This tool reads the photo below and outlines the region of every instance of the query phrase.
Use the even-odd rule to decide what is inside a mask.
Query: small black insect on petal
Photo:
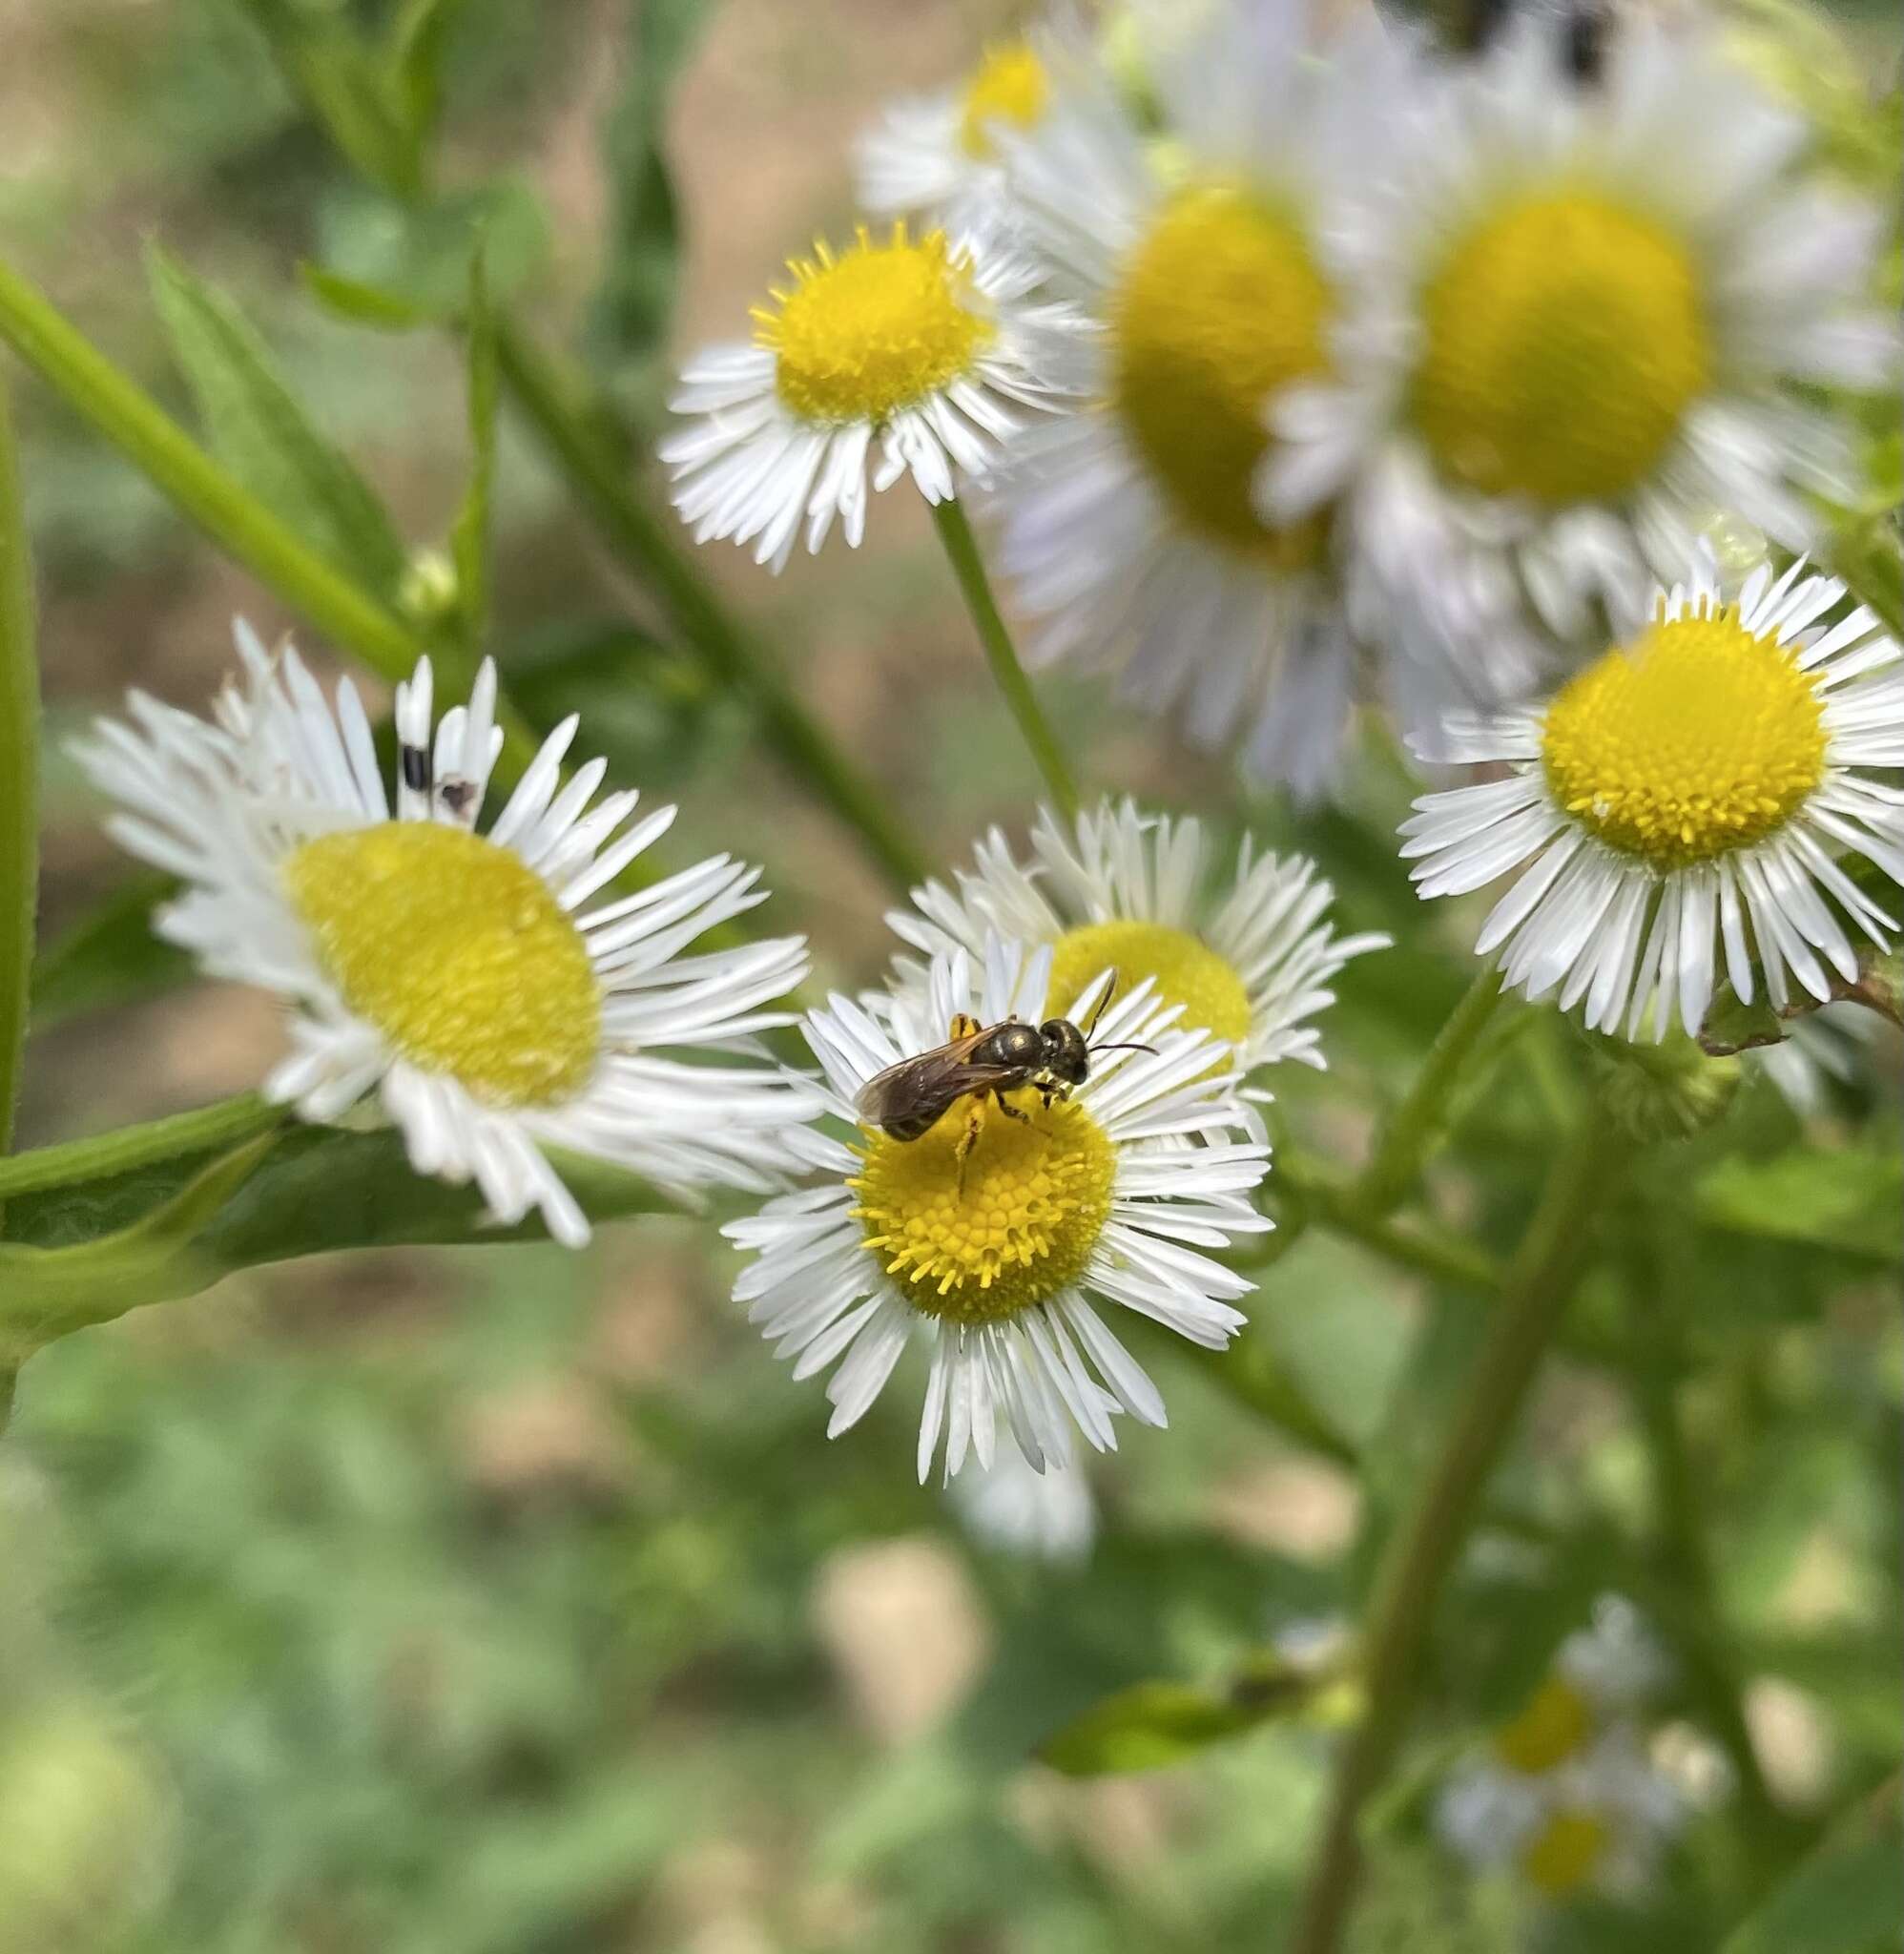
[[[1576,82],[1587,87],[1600,81],[1604,69],[1608,32],[1611,24],[1606,8],[1596,0],[1576,0],[1569,10],[1566,23],[1565,58],[1568,73]]]
[[[423,749],[415,746],[405,745],[401,748],[401,767],[404,783],[414,792],[427,793],[430,783],[430,762],[428,754]]]
[[[437,790],[439,800],[447,811],[458,817],[463,816],[473,801],[476,791],[474,782],[464,779],[451,779],[441,783]]]

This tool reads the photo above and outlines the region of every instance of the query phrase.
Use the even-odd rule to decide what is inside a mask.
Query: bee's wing
[[[885,1126],[919,1119],[929,1111],[935,1115],[964,1093],[983,1091],[995,1084],[1018,1074],[1015,1069],[969,1063],[969,1054],[984,1036],[987,1028],[884,1069],[862,1087],[856,1100],[856,1110],[868,1124]]]

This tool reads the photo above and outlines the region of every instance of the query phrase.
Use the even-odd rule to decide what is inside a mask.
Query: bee
[[[965,1125],[955,1149],[959,1190],[962,1193],[966,1161],[982,1130],[988,1103],[1012,1120],[1034,1125],[1028,1112],[1009,1103],[1005,1093],[1028,1086],[1038,1091],[1045,1111],[1087,1079],[1093,1053],[1115,1050],[1155,1050],[1137,1042],[1089,1043],[1117,986],[1114,971],[1086,1029],[1060,1017],[1035,1027],[1013,1016],[988,1027],[962,1013],[953,1016],[948,1043],[884,1069],[866,1083],[857,1098],[859,1118],[899,1141],[915,1141],[926,1133],[962,1098],[969,1101]]]

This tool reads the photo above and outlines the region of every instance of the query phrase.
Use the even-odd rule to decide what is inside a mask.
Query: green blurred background
[[[1028,1759],[1039,1738],[1105,1692],[1149,1676],[1222,1677],[1279,1633],[1344,1605],[1360,1507],[1406,1488],[1473,1313],[1314,1237],[1273,1271],[1251,1332],[1366,1456],[1363,1476],[1275,1438],[1222,1377],[1160,1346],[1173,1429],[1130,1432],[1099,1474],[1107,1534],[1087,1569],[1045,1569],[977,1550],[913,1472],[909,1395],[828,1446],[817,1383],[795,1385],[726,1299],[731,1264],[705,1221],[626,1224],[580,1258],[533,1247],[309,1260],[69,1341],[31,1362],[0,1460],[0,1949],[6,1954],[590,1954],[859,1948],[958,1954],[1267,1947],[1299,1874],[1329,1754],[1324,1731],[1271,1728],[1168,1773],[1073,1781]],[[679,265],[619,244],[615,137],[641,79],[630,0],[467,0],[448,47],[440,177],[458,213],[429,237],[352,177],[296,106],[241,0],[0,0],[0,241],[91,335],[183,415],[140,260],[149,240],[241,298],[308,407],[374,482],[416,551],[442,549],[467,468],[461,357],[445,335],[366,332],[314,302],[300,262],[422,290],[460,281],[471,213],[487,213],[491,271],[522,321],[590,356],[636,434],[655,425],[669,349],[732,334],[782,257],[851,218],[847,137],[887,94],[946,81],[1012,10],[903,0],[721,0],[665,106],[684,240]],[[1697,1356],[1728,1609],[1750,1657],[1752,1726],[1779,1798],[1804,1826],[1876,1777],[1897,1752],[1895,1452],[1904,1379],[1890,1235],[1783,1238],[1749,1188],[1697,1225],[1752,1237],[1753,1281],[1707,1295],[1694,1231],[1678,1279]],[[193,1105],[254,1082],[279,1044],[267,1001],[198,982],[140,946],[132,872],[107,846],[59,741],[131,683],[196,707],[223,675],[233,611],[269,632],[295,623],[35,385],[16,385],[49,708],[46,941],[129,889],[125,925],[60,961],[38,999],[21,1145]],[[766,863],[769,928],[810,932],[822,983],[870,981],[887,954],[879,878],[766,755],[745,705],[713,692],[592,542],[531,447],[506,419],[498,486],[496,650],[539,717],[580,704],[617,778],[684,805],[677,844]],[[1465,1575],[1475,1633],[1437,1687],[1440,1726],[1402,1791],[1357,1944],[1427,1953],[1521,1945],[1529,1923],[1504,1895],[1474,1892],[1430,1843],[1424,1815],[1438,1759],[1514,1701],[1603,1585],[1632,1586],[1660,1557],[1639,1432],[1590,1341],[1552,1371],[1503,1488],[1513,1517]],[[765,632],[808,698],[945,859],[992,818],[1022,823],[1033,784],[911,498],[876,506],[870,544],[765,577],[726,548],[701,561]],[[1293,829],[1087,687],[1048,688],[1097,779],[1314,848],[1335,878],[1347,927],[1395,927],[1412,947],[1350,970],[1326,1032],[1332,1078],[1291,1082],[1285,1109],[1311,1151],[1346,1161],[1465,980],[1459,918],[1420,915],[1384,839],[1406,784],[1375,759],[1349,808]],[[1555,1947],[1711,1947],[1748,1873],[1722,1817],[1697,1826],[1643,1919],[1577,1909],[1541,1929]],[[1484,1205],[1519,1211],[1533,1090],[1512,1088],[1477,1114]],[[616,328],[604,268],[675,312],[660,343]],[[1825,1116],[1814,1157],[1883,1130],[1868,1091]],[[1747,1116],[1783,1144],[1792,1116],[1758,1088]],[[1862,44],[1894,61],[1895,27],[1868,8]]]

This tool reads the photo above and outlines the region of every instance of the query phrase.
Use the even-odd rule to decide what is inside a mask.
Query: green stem
[[[606,447],[572,396],[570,385],[540,349],[504,322],[497,328],[499,372],[517,405],[610,547],[663,603],[680,634],[715,677],[755,703],[769,737],[788,766],[811,784],[842,822],[859,834],[869,851],[900,887],[909,888],[927,875],[924,858],[894,818],[886,799],[811,717],[765,654],[719,603],[671,532],[628,491],[623,465]]]
[[[276,1127],[285,1116],[284,1110],[248,1092],[194,1111],[115,1130],[97,1136],[50,1146],[0,1159],[0,1199],[108,1177],[176,1157],[231,1146]]]
[[[1454,1088],[1494,1013],[1502,994],[1500,969],[1490,964],[1480,972],[1441,1028],[1414,1084],[1383,1123],[1369,1162],[1350,1195],[1355,1206],[1367,1216],[1385,1216],[1410,1193],[1445,1123]]]
[[[1366,1248],[1403,1270],[1486,1295],[1499,1293],[1504,1271],[1485,1250],[1462,1237],[1425,1222],[1403,1224],[1371,1213],[1359,1201],[1356,1186],[1290,1149],[1275,1155],[1273,1178],[1293,1192],[1303,1206],[1305,1225],[1320,1225]]]
[[[39,697],[31,581],[6,394],[0,385],[0,1156],[10,1147],[27,1023],[37,894]]]
[[[934,523],[986,655],[995,680],[1044,779],[1059,812],[1068,821],[1075,819],[1080,801],[1072,774],[1026,676],[990,586],[962,500],[950,496],[931,507]]]
[[[406,678],[429,647],[384,606],[305,545],[292,530],[249,494],[136,385],[103,357],[33,286],[0,262],[0,340],[10,344],[75,411],[133,462],[214,544],[244,565],[326,635],[391,682]],[[497,717],[506,733],[504,777],[520,770],[534,751],[534,738],[507,701],[498,700]]]
[[[1289,1954],[1332,1954],[1338,1945],[1357,1891],[1361,1868],[1360,1822],[1364,1808],[1385,1782],[1411,1721],[1422,1653],[1443,1582],[1467,1539],[1480,1493],[1507,1441],[1581,1270],[1596,1213],[1614,1179],[1612,1135],[1591,1114],[1556,1163],[1504,1282],[1503,1292],[1443,1449],[1412,1515],[1389,1544],[1377,1578],[1365,1644],[1366,1715],[1340,1755],[1329,1812]]]

